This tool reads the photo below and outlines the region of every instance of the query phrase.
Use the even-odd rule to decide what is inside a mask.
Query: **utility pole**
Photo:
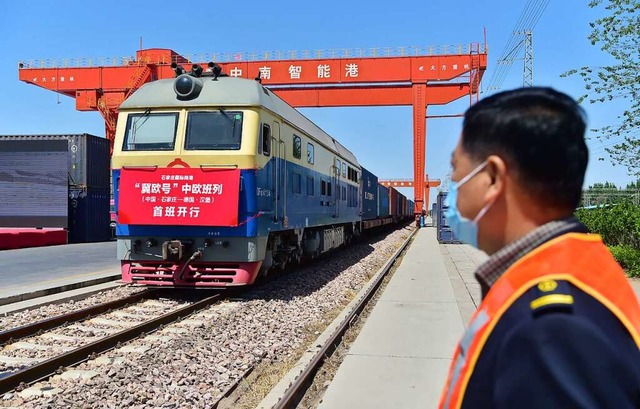
[[[533,86],[533,48],[532,33],[537,23],[544,12],[550,0],[527,0],[527,3],[507,42],[497,61],[496,68],[493,73],[486,89],[488,91],[499,90],[506,78],[511,67],[516,60],[520,60],[523,56],[519,53],[524,48],[523,86],[528,87]]]
[[[523,87],[533,87],[533,61],[534,63],[533,52],[532,33],[530,30],[524,32],[524,56],[523,79]]]

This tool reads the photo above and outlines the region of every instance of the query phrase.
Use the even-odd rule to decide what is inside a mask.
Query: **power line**
[[[524,46],[525,42],[522,37],[523,33],[532,32],[547,7],[550,0],[528,0],[516,24],[508,41],[506,42],[500,57],[497,62],[496,68],[491,77],[487,90],[496,90],[501,88],[502,84],[506,78],[511,67],[516,59],[514,56],[518,55]]]
[[[604,142],[599,140],[600,145],[591,147],[590,153],[593,155],[609,154],[608,149],[614,148],[617,145],[624,143],[627,139],[622,135],[618,135],[613,137],[609,138]]]
[[[598,150],[603,151],[615,145],[625,143],[629,139],[634,139],[640,135],[640,131],[634,132],[627,135],[623,135],[621,134],[608,137],[604,141],[600,139],[600,146],[596,146],[593,148]]]

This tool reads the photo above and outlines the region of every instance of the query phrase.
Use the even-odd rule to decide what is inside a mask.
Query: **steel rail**
[[[110,310],[121,308],[129,304],[135,303],[143,299],[147,299],[154,298],[157,294],[157,290],[153,289],[143,291],[120,299],[72,312],[16,328],[0,332],[0,346],[8,342],[35,335],[40,331],[47,330],[58,327],[67,323],[73,323]]]
[[[354,320],[362,311],[376,292],[389,272],[391,268],[419,229],[415,229],[403,244],[385,264],[381,270],[383,271],[369,288],[365,295],[344,320],[322,347],[315,355],[309,364],[288,388],[281,399],[272,409],[278,409],[293,408],[297,405],[304,395],[312,381],[313,378],[321,366],[332,354],[340,343],[344,334],[351,326]]]
[[[212,409],[217,409],[222,402],[227,398],[239,387],[242,382],[246,380],[256,367],[251,365],[240,377],[236,379],[226,391],[220,395],[216,401],[211,406]]]
[[[221,297],[219,293],[204,299],[134,327],[122,331],[76,349],[34,365],[0,379],[0,395],[10,391],[14,389],[23,383],[31,383],[47,377],[62,367],[72,366],[90,358],[94,354],[98,354],[113,348],[120,343],[129,341],[151,331],[155,330],[161,326],[175,321],[185,316],[202,309],[212,304]]]

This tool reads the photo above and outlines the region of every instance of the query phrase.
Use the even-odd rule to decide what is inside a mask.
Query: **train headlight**
[[[222,72],[222,67],[215,63],[211,62],[209,62],[206,70],[206,74],[214,76],[214,80],[217,80],[218,77],[221,76]]]
[[[182,74],[175,79],[174,84],[174,90],[179,100],[190,100],[198,97],[203,85],[202,81],[187,74]]]
[[[186,70],[180,65],[179,65],[175,62],[174,61],[171,65],[172,70],[173,69],[176,76],[177,77],[182,74],[186,73]]]
[[[201,76],[203,71],[202,67],[198,64],[193,64],[192,67],[190,74],[191,75],[196,77],[200,77]]]

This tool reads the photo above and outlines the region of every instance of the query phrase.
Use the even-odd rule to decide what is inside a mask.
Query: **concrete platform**
[[[120,277],[120,264],[116,257],[116,242],[106,242],[104,243],[90,243],[20,249],[0,251],[0,305],[21,301],[69,290],[116,280]]]
[[[88,280],[71,284],[60,288],[52,287],[33,293],[29,293],[8,297],[0,300],[0,316],[5,314],[12,313],[35,308],[45,305],[58,304],[74,299],[84,298],[93,294],[111,289],[125,284],[119,280],[119,274],[115,280],[110,277],[104,277],[110,281],[104,281],[99,279],[93,280]]]
[[[452,282],[437,240],[435,228],[422,228],[419,232],[382,296],[378,301],[362,330],[336,374],[323,399],[320,408],[416,408],[435,407],[446,376],[453,350],[464,329],[464,324]],[[466,292],[466,302],[470,302],[470,295]]]
[[[421,229],[376,305],[324,395],[320,409],[363,408],[436,408],[455,346],[481,299],[480,287],[474,277],[476,267],[487,259],[487,255],[469,245],[451,244],[441,245],[437,243],[435,227],[426,227]],[[630,280],[640,298],[640,279]]]

